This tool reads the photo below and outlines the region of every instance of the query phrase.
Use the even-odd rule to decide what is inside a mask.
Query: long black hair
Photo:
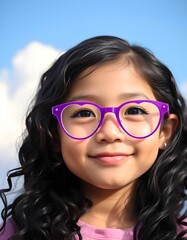
[[[17,230],[11,240],[53,240],[72,239],[76,236],[81,239],[80,228],[77,224],[79,218],[92,204],[81,192],[78,178],[71,173],[65,165],[61,155],[55,150],[55,146],[58,142],[57,122],[51,114],[51,107],[60,103],[65,102],[74,80],[81,72],[89,67],[98,67],[111,61],[117,60],[120,56],[124,56],[144,78],[151,87],[157,100],[169,103],[171,113],[175,113],[179,119],[179,123],[166,149],[159,151],[157,159],[151,168],[139,179],[135,195],[135,208],[138,216],[137,223],[134,229],[134,239],[153,240],[184,240],[185,231],[179,231],[180,227],[186,224],[184,220],[187,216],[187,212],[183,210],[186,199],[187,182],[187,106],[176,85],[174,77],[168,68],[157,59],[151,52],[140,46],[130,45],[126,40],[111,36],[99,36],[84,41],[60,56],[54,63],[42,76],[38,90],[26,117],[26,129],[23,136],[23,142],[19,151],[20,168],[10,171],[8,175],[9,188],[0,191],[4,206],[2,213],[3,221],[2,231],[5,226],[7,218],[11,216]],[[24,175],[24,192],[14,200],[12,204],[8,205],[6,199],[6,192],[10,192],[12,187],[11,178]]]

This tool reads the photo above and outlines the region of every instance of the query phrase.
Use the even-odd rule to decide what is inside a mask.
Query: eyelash
[[[129,112],[127,111],[134,110],[134,108],[137,112],[137,110],[142,112],[140,113],[143,114],[148,114],[148,111],[145,111],[144,109],[136,107],[132,107],[126,111],[125,114]],[[129,114],[132,115],[138,115],[136,114]]]
[[[94,115],[95,117],[95,115],[91,110],[87,109],[83,109],[76,111],[72,116],[72,118],[80,117],[82,116],[77,116],[83,112],[88,112]]]

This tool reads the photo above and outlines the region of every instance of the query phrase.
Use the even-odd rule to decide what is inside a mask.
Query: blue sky
[[[17,165],[16,149],[15,146],[23,128],[23,116],[30,98],[27,95],[32,95],[40,76],[41,72],[46,69],[59,53],[65,51],[81,41],[87,38],[98,35],[113,35],[127,39],[130,43],[139,44],[149,49],[162,61],[171,69],[183,94],[187,97],[187,0],[181,0],[89,0],[34,0],[30,1],[16,0],[0,0],[0,109],[1,113],[0,136],[0,187],[5,184],[4,177],[7,170],[12,167]]]
[[[62,0],[35,0],[31,1],[15,0],[1,0],[0,5],[0,30],[1,39],[0,50],[1,55],[0,62],[0,67],[11,67],[11,59],[16,52],[31,41],[36,40],[53,46],[59,49],[65,50],[82,40],[91,36],[107,34],[119,36],[128,40],[132,43],[137,43],[147,47],[150,49],[171,68],[179,81],[185,81],[187,78],[187,62],[186,58],[187,54],[187,49],[186,45],[187,41],[187,0],[144,0],[96,0],[92,1],[86,0],[78,0],[80,1],[70,0],[66,1]]]

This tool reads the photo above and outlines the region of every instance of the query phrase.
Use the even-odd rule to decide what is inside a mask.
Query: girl
[[[21,167],[8,173],[9,189],[1,190],[1,197],[5,205],[2,214],[3,221],[0,239],[25,240],[100,239],[149,240],[163,240],[186,239],[187,227],[186,221],[187,213],[184,209],[187,185],[187,108],[184,100],[177,88],[173,75],[166,66],[157,60],[153,54],[139,46],[130,46],[128,42],[116,37],[108,36],[101,36],[86,40],[63,54],[42,77],[36,97],[26,119],[26,130],[23,142],[19,152]],[[5,194],[12,189],[11,178],[24,175],[24,192],[11,205],[7,206]]]

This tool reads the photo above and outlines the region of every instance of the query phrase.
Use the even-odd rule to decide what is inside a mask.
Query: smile
[[[124,161],[127,160],[128,157],[132,155],[121,153],[100,153],[102,154],[93,155],[95,156],[90,156],[90,157],[98,162],[103,165],[116,165],[120,164]]]

